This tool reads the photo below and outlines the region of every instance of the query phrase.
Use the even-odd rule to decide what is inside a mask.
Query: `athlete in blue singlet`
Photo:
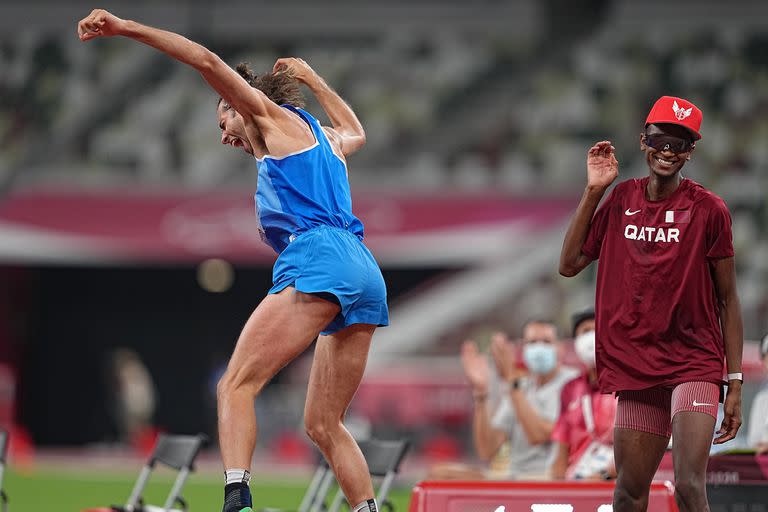
[[[221,97],[216,109],[223,142],[254,156],[258,170],[257,214],[263,239],[279,253],[273,272],[273,286],[246,323],[218,389],[219,439],[226,478],[224,512],[250,511],[249,470],[256,439],[255,396],[279,370],[317,340],[304,413],[307,432],[326,457],[354,512],[377,510],[367,465],[359,448],[343,424],[344,415],[362,377],[374,328],[388,324],[385,285],[376,261],[363,243],[363,225],[352,213],[345,157],[361,148],[365,142],[364,130],[351,108],[301,59],[279,59],[271,73],[256,77],[242,64],[236,73],[211,51],[179,35],[118,18],[104,10],[95,10],[78,24],[78,33],[83,42],[101,36],[125,36],[147,44],[195,68]],[[322,127],[314,117],[302,110],[299,82],[309,87],[330,119],[332,127]]]

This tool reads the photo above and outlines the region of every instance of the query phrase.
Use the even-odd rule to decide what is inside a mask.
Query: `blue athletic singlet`
[[[298,114],[310,126],[315,137],[315,144],[307,148],[285,156],[277,157],[266,156],[257,160],[258,174],[258,187],[255,197],[260,231],[265,242],[279,253],[285,249],[292,236],[321,225],[345,229],[361,238],[363,237],[363,225],[353,214],[346,165],[333,151],[319,122],[308,113],[300,109],[285,105],[282,106]]]
[[[339,315],[323,330],[322,334],[331,334],[355,323],[363,323],[381,326],[388,325],[388,313],[385,284],[377,262],[362,241],[364,233],[363,224],[353,215],[346,165],[334,152],[319,122],[305,111],[285,105],[310,125],[316,142],[307,148],[285,156],[275,157],[267,155],[257,160],[258,186],[255,198],[259,229],[263,239],[279,254],[273,270],[273,286],[268,293],[276,293],[291,285],[300,292],[331,294],[336,298],[341,308]]]

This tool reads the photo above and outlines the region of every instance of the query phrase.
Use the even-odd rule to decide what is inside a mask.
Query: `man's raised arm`
[[[587,161],[587,172],[588,182],[585,191],[574,215],[571,220],[566,233],[561,251],[559,267],[559,273],[566,277],[571,277],[576,275],[588,265],[592,260],[582,252],[582,248],[588,236],[592,220],[599,203],[609,185],[614,181],[618,174],[618,163],[614,155],[614,149],[609,141],[601,141],[589,149]]]
[[[132,21],[122,19],[102,9],[95,9],[85,18],[78,23],[78,35],[83,42],[99,37],[124,36],[146,44],[196,69],[218,94],[241,115],[268,116],[280,111],[279,107],[272,102],[260,91],[251,87],[247,82],[215,54],[203,46],[175,33],[151,27]]]
[[[342,152],[346,156],[359,150],[366,143],[366,136],[362,125],[352,109],[302,58],[282,58],[277,60],[273,68],[274,72],[287,72],[309,87],[328,116],[333,126],[333,136],[338,142]]]

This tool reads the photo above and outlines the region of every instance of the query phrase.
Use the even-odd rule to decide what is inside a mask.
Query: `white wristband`
[[[738,372],[736,373],[728,373],[727,377],[729,381],[734,380],[738,380],[743,382],[743,374],[742,372]]]

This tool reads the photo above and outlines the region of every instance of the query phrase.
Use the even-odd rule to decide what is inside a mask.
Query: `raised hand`
[[[479,352],[477,345],[473,340],[468,340],[463,343],[461,351],[461,360],[465,375],[476,392],[487,392],[489,384],[489,377],[490,373],[489,368],[488,361],[485,355]]]
[[[78,24],[78,36],[83,42],[98,37],[107,37],[120,35],[126,21],[117,17],[105,10],[101,9],[94,9],[89,15],[81,20]]]
[[[517,367],[517,362],[514,349],[507,337],[502,333],[498,332],[493,334],[491,344],[491,351],[498,373],[502,380],[509,382],[521,376],[521,371]]]
[[[311,80],[315,78],[316,74],[312,68],[301,58],[296,58],[291,57],[287,58],[281,58],[277,60],[273,67],[273,73],[288,73],[298,80],[306,84]]]
[[[605,189],[615,180],[618,175],[618,162],[614,155],[615,150],[610,141],[602,141],[597,143],[589,149],[587,160],[587,173],[588,187]]]

